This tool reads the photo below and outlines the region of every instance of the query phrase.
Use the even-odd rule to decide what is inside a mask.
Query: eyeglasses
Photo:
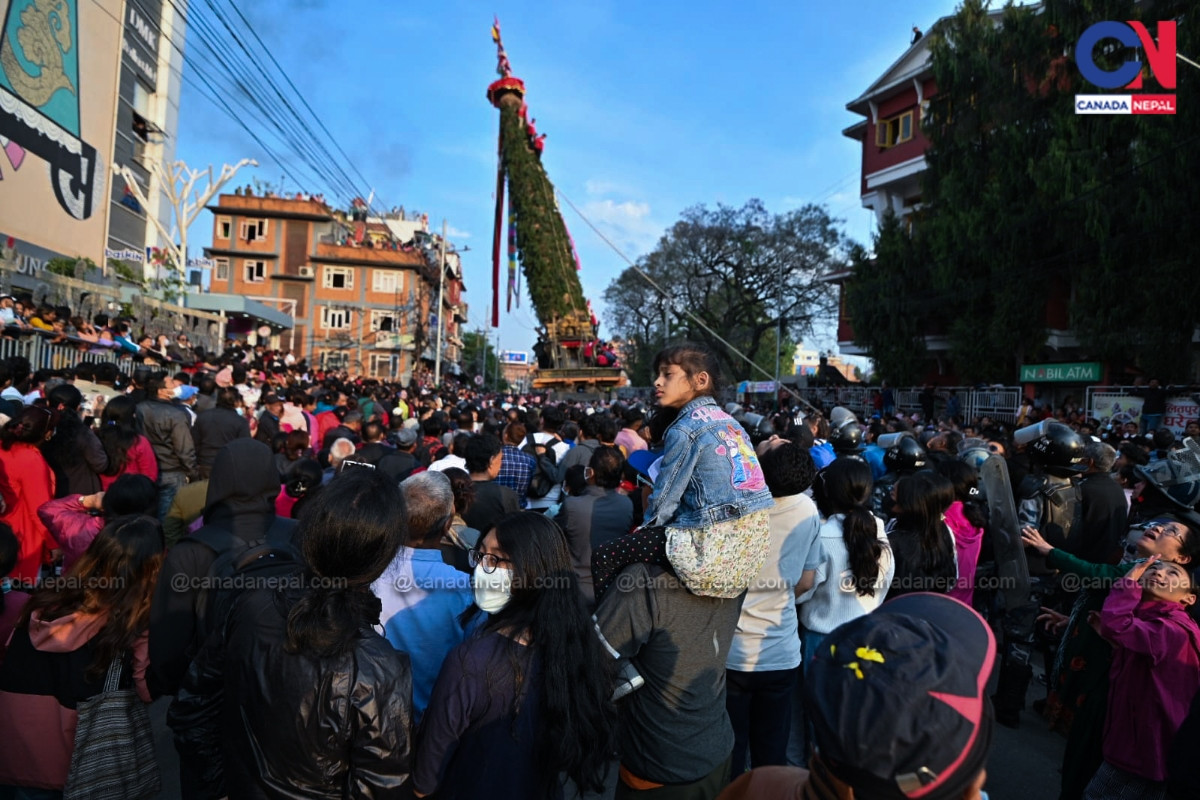
[[[467,554],[469,566],[473,569],[481,564],[485,573],[490,574],[494,573],[501,563],[512,563],[510,559],[504,558],[487,552],[483,552],[477,549],[470,549]]]
[[[1182,540],[1186,534],[1186,527],[1170,521],[1155,521],[1147,524],[1146,529],[1156,528],[1164,535],[1178,540]]]

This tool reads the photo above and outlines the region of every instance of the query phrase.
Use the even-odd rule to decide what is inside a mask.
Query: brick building
[[[234,193],[222,195],[210,209],[214,216],[212,244],[205,253],[213,262],[210,292],[237,295],[281,310],[294,318],[294,328],[277,336],[271,343],[326,369],[344,369],[365,376],[406,381],[434,364],[438,322],[443,320],[443,373],[458,374],[461,349],[459,327],[467,318],[460,258],[448,244],[445,261],[444,314],[436,314],[440,239],[409,220],[387,218],[367,219],[362,211],[346,214],[330,209],[322,200],[303,196],[291,198]]]

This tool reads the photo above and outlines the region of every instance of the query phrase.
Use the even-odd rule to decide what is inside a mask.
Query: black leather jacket
[[[285,652],[287,611],[302,594],[297,590],[257,589],[240,596],[225,628],[213,636],[192,664],[168,716],[178,748],[199,778],[198,796],[208,798],[371,798],[411,798],[412,709],[410,660],[365,624],[356,645],[343,656],[325,659]]]

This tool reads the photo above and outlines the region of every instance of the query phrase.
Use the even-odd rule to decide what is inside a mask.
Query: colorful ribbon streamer
[[[517,265],[517,236],[515,214],[513,207],[511,185],[509,191],[508,216],[508,227],[507,231],[508,241],[508,274],[506,311],[511,312],[515,294],[517,304],[519,308],[519,289],[517,283],[518,278]]]

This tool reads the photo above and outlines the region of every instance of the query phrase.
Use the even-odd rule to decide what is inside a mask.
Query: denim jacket
[[[762,469],[744,429],[718,406],[713,398],[704,395],[687,403],[666,432],[664,454],[653,492],[648,502],[645,518],[646,524],[669,525],[680,528],[699,528],[773,507],[773,499],[767,487]]]

